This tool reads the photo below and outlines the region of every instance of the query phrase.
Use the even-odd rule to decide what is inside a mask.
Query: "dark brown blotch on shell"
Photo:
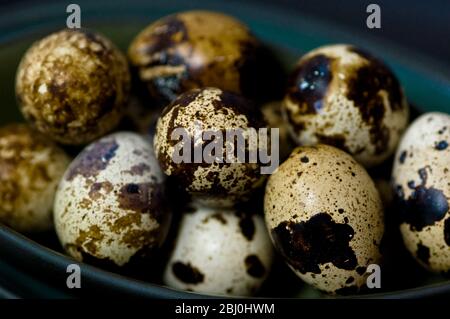
[[[244,262],[246,267],[247,273],[251,276],[257,278],[261,278],[265,275],[266,271],[266,270],[264,266],[257,255],[250,255],[246,257]]]
[[[423,228],[433,225],[444,218],[449,209],[448,201],[442,190],[437,189],[433,186],[429,187],[426,185],[428,176],[427,169],[431,169],[427,166],[418,170],[418,174],[421,181],[420,185],[416,185],[412,182],[408,183],[408,187],[413,190],[411,194],[406,199],[402,185],[397,185],[395,189],[395,198],[396,206],[401,222],[407,223],[412,231],[422,231]]]
[[[249,241],[253,240],[255,232],[255,226],[252,215],[248,213],[240,212],[239,212],[235,214],[239,219],[239,227],[243,236]]]
[[[288,86],[287,95],[292,102],[295,102],[298,107],[294,115],[302,114],[306,115],[320,113],[320,112],[324,105],[324,99],[327,93],[329,85],[333,78],[332,67],[333,59],[321,54],[318,54],[300,62],[290,77]]]
[[[444,239],[447,245],[450,246],[450,218],[447,218],[444,223]]]
[[[172,270],[174,275],[181,281],[188,284],[198,284],[204,281],[204,274],[197,268],[193,266],[189,263],[175,262],[172,266]]]
[[[286,221],[282,222],[271,231],[274,242],[278,249],[287,260],[292,267],[304,274],[308,273],[319,274],[321,273],[319,266],[326,263],[330,262],[337,268],[348,270],[354,270],[357,266],[357,261],[355,253],[349,244],[354,235],[354,230],[349,224],[341,224],[334,222],[329,214],[325,213],[318,213],[310,218],[308,221],[298,223],[291,221]]]
[[[389,101],[390,107],[393,112],[404,109],[403,96],[399,82],[395,76],[384,63],[362,50],[353,47],[349,47],[350,51],[358,54],[367,60],[368,62],[357,68],[347,82],[347,98],[353,101],[356,108],[358,108],[362,118],[370,128],[369,130],[371,142],[375,145],[375,154],[380,154],[384,152],[388,146],[390,137],[389,129],[383,123],[385,116],[387,110],[381,92],[385,91]]]
[[[146,214],[151,214],[158,222],[162,222],[166,215],[165,202],[164,185],[156,183],[152,183],[132,183],[126,184],[120,188],[117,198],[120,208],[133,211],[137,213]]]

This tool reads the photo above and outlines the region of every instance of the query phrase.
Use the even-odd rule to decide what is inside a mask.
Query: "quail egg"
[[[99,34],[84,30],[71,30],[67,29],[54,33],[36,42],[28,49],[19,66],[16,78],[16,95],[21,110],[24,116],[36,129],[58,142],[65,144],[82,144],[90,142],[111,130],[117,125],[121,117],[129,95],[130,77],[126,59],[118,49],[108,40]]]
[[[434,112],[424,114],[414,121],[403,136],[398,148],[392,173],[397,209],[400,214],[400,228],[406,247],[422,266],[436,272],[448,272],[450,268],[450,148],[450,115]]]
[[[270,149],[270,144],[266,145],[261,140],[256,142],[249,133],[265,126],[261,112],[257,108],[252,108],[248,101],[238,95],[215,88],[194,89],[183,94],[163,110],[162,116],[158,120],[154,142],[156,155],[162,168],[167,175],[175,177],[186,191],[198,200],[208,205],[229,207],[248,198],[255,189],[262,185],[265,176],[260,174],[262,165],[258,158],[255,162],[250,162],[250,153],[256,154]],[[246,156],[243,162],[240,154]]]
[[[401,87],[396,77],[382,62],[366,52],[350,45],[330,45],[313,50],[301,58],[291,75],[283,106],[283,111],[293,137],[300,145],[313,145],[319,143],[333,145],[349,153],[359,162],[366,167],[371,167],[379,164],[393,154],[400,138],[408,122],[409,108]]]
[[[371,264],[379,264],[381,257],[379,247],[384,230],[383,211],[381,200],[373,182],[363,167],[356,162],[350,155],[334,147],[320,144],[316,146],[297,147],[285,162],[270,176],[266,188],[264,203],[265,221],[274,244],[292,270],[304,281],[326,292],[341,294],[355,293],[366,284],[366,269]]]
[[[209,208],[199,205],[195,205],[183,215],[173,251],[170,257],[164,273],[164,282],[171,287],[196,292],[221,295],[250,296],[256,293],[268,275],[271,267],[274,254],[272,245],[270,240],[262,217],[257,215],[251,215],[231,209],[215,208]]]
[[[78,260],[103,265],[122,267],[135,260],[148,260],[154,250],[161,245],[167,234],[171,213],[166,209],[164,193],[164,175],[160,170],[154,155],[151,143],[145,138],[134,133],[120,132],[105,137],[87,146],[70,165],[63,177],[57,191],[54,208],[55,225],[60,242],[69,255]]]
[[[162,101],[166,104],[174,99],[180,94],[190,89],[211,86],[242,94],[248,97],[256,98],[266,92],[262,87],[269,82],[267,78],[270,73],[271,60],[259,42],[251,33],[247,27],[239,21],[222,13],[207,11],[188,11],[167,16],[153,23],[136,36],[129,48],[128,55],[131,62],[153,98]]]
[[[53,227],[52,216],[53,201],[58,183],[70,162],[69,158],[63,150],[40,134],[23,124],[10,124],[0,128],[0,222],[22,232],[36,232],[49,230]]]

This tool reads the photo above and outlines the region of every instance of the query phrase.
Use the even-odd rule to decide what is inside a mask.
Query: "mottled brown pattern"
[[[115,140],[109,140],[96,143],[90,146],[81,152],[78,156],[72,163],[69,168],[66,174],[65,178],[69,181],[73,180],[76,176],[80,175],[86,178],[92,177],[97,175],[99,171],[104,170],[107,166],[110,160],[114,157],[117,150],[119,146]]]
[[[141,176],[146,172],[150,171],[150,166],[145,163],[141,163],[131,167],[130,170],[126,171],[126,173],[128,173],[132,175],[137,175]]]
[[[142,183],[136,184],[130,183],[121,187],[117,195],[117,198],[120,208],[133,211],[142,214],[151,214],[160,223],[166,214],[164,190],[164,186],[159,184],[151,183]]]
[[[20,231],[34,232],[48,229],[52,223],[51,217],[52,197],[45,201],[40,200],[49,193],[54,193],[58,182],[69,162],[69,158],[61,149],[37,132],[22,124],[11,124],[0,128],[0,221]]]
[[[189,131],[193,130],[195,123],[202,123],[204,131],[212,127],[215,132],[221,132],[223,137],[226,138],[227,130],[231,128],[245,130],[251,127],[257,130],[266,125],[260,110],[256,108],[246,99],[236,94],[220,90],[216,88],[206,88],[202,89],[195,89],[182,94],[170,105],[163,111],[163,115],[158,123],[155,140],[155,152],[162,169],[168,174],[176,177],[181,186],[194,196],[206,199],[210,197],[228,201],[242,201],[255,188],[257,183],[263,178],[260,174],[259,164],[244,163],[237,165],[226,163],[217,163],[211,164],[204,161],[195,164],[193,156],[195,150],[194,145],[194,137],[190,136],[190,147],[191,159],[189,163],[175,163],[172,159],[173,154],[170,150],[180,141],[171,139],[172,132],[177,128],[182,127]],[[218,114],[223,115],[226,119],[222,119],[216,123],[211,119]],[[245,155],[248,159],[249,149],[248,140],[246,143]],[[222,158],[226,159],[226,148],[222,148]],[[204,146],[209,142],[204,140],[200,147]],[[244,118],[245,122],[241,122],[240,118]],[[198,175],[200,169],[202,177]],[[201,181],[211,182],[206,184]],[[236,140],[234,144],[236,149]],[[223,172],[227,172],[226,176]]]
[[[362,50],[349,45],[331,45],[318,48],[308,53],[300,59],[291,75],[289,83],[283,103],[283,112],[289,126],[291,135],[299,145],[312,145],[318,143],[326,143],[341,148],[352,155],[367,168],[380,164],[392,154],[408,121],[409,109],[400,84],[393,73],[384,63]]]
[[[92,225],[86,230],[80,230],[79,233],[78,237],[76,240],[75,245],[85,250],[92,255],[96,255],[97,254],[98,244],[103,240],[104,236],[104,235],[101,230],[97,225]]]
[[[179,94],[189,89],[210,86],[220,87],[225,90],[256,96],[255,84],[261,82],[260,74],[264,74],[265,64],[267,60],[261,51],[261,45],[250,32],[247,27],[237,20],[223,14],[205,11],[191,11],[176,14],[160,19],[147,27],[133,41],[128,52],[132,65],[138,69],[140,79],[145,82],[152,97],[165,102],[170,102]]]
[[[120,52],[110,41],[98,34],[84,30],[64,30],[50,35],[34,44],[27,52],[22,60],[17,73],[16,82],[16,95],[23,114],[37,129],[53,139],[64,144],[84,144],[106,133],[117,125],[123,113],[124,106],[127,102],[130,88],[130,77],[125,57]]]
[[[107,194],[111,192],[113,188],[113,186],[110,182],[106,181],[105,182],[101,182],[93,183],[90,188],[89,195],[90,198],[95,201],[104,196],[103,194]]]
[[[122,233],[124,229],[134,227],[132,226],[137,226],[141,225],[142,215],[138,213],[134,213],[132,214],[127,214],[123,216],[116,219],[113,224],[110,225],[109,228],[114,233],[118,234]]]
[[[157,244],[159,241],[155,239],[159,236],[155,235],[156,231],[152,230],[150,231],[139,229],[130,229],[124,233],[122,238],[122,242],[129,247],[138,248],[147,247],[145,248],[150,248]]]

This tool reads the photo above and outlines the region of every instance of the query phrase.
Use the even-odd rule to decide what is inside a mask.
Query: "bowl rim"
[[[44,274],[42,277],[56,276],[53,271],[50,275],[47,270],[51,269],[59,273],[60,277],[67,276],[66,270],[68,265],[73,264],[79,265],[83,276],[83,282],[93,283],[102,287],[113,288],[112,294],[134,295],[140,297],[148,297],[160,299],[198,299],[225,298],[225,296],[208,295],[179,290],[156,284],[150,282],[146,282],[98,268],[78,261],[72,258],[40,244],[4,225],[0,224],[0,242],[4,243],[0,248],[0,252],[23,267],[28,269],[32,268],[34,273]],[[349,296],[345,298],[364,299],[395,299],[418,298],[429,297],[435,295],[443,295],[450,294],[450,280],[428,285],[401,290],[361,295]],[[37,261],[28,265],[25,261]],[[272,298],[256,297],[258,299],[270,299]]]

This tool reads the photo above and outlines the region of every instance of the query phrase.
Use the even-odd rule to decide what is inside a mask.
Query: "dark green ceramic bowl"
[[[121,2],[115,1],[77,1],[82,7],[82,26],[103,32],[125,51],[133,36],[146,25],[155,19],[173,12],[190,9],[205,9],[216,10],[231,14],[247,23],[255,33],[275,51],[286,68],[290,68],[301,54],[318,46],[331,43],[351,43],[365,48],[386,61],[394,70],[404,87],[409,100],[419,112],[434,111],[450,112],[450,81],[448,71],[444,66],[423,56],[419,56],[407,49],[377,40],[359,36],[352,31],[273,7],[241,4],[237,6],[223,1],[193,1],[188,6],[187,1],[156,0],[141,2],[130,0]],[[61,253],[54,234],[45,234],[28,238],[0,225],[0,297],[69,297],[75,295],[121,295],[134,297],[176,298],[203,297],[199,295],[174,290],[155,284],[107,272],[88,265],[82,265],[82,288],[74,291],[66,288],[66,267],[74,261]],[[15,71],[22,55],[33,41],[65,26],[66,16],[65,3],[31,4],[0,13],[0,125],[22,119],[15,102],[14,91]],[[383,289],[363,297],[400,298],[409,297],[421,297],[450,294],[450,280],[436,275],[431,275],[420,269],[405,251],[397,233],[393,230],[388,242],[387,270],[383,274],[382,281]],[[300,282],[280,261],[275,266],[272,275],[261,292],[260,297],[323,297],[318,291]]]

